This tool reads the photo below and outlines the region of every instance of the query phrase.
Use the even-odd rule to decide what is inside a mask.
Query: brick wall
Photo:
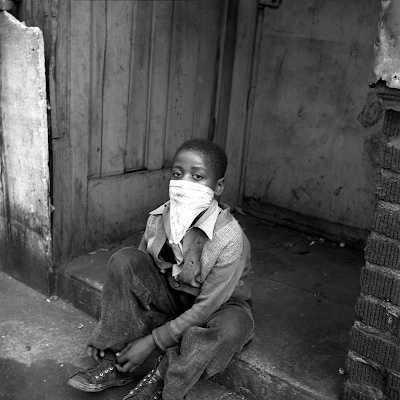
[[[400,112],[390,109],[385,112],[383,131],[387,138],[383,153],[382,168],[377,184],[377,200],[372,217],[372,231],[368,239],[365,250],[365,265],[362,270],[360,279],[361,291],[355,307],[355,322],[350,332],[349,351],[346,363],[346,371],[348,378],[344,388],[343,400],[371,400],[375,399],[400,400]]]

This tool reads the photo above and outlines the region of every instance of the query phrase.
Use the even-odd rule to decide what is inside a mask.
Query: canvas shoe
[[[162,396],[163,384],[163,380],[155,374],[155,370],[152,370],[140,381],[138,385],[127,394],[122,400],[163,400]]]
[[[95,366],[86,370],[78,372],[69,378],[68,385],[76,389],[87,392],[98,392],[110,387],[117,386],[122,386],[131,383],[134,379],[134,374],[130,373],[120,373],[115,367],[115,359],[110,359],[102,358]]]

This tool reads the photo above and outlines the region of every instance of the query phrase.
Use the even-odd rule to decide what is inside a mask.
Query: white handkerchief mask
[[[186,232],[199,214],[207,209],[212,205],[214,198],[214,191],[207,186],[201,184],[183,180],[171,180],[169,186],[170,208],[170,226],[171,232],[170,243],[179,244]]]

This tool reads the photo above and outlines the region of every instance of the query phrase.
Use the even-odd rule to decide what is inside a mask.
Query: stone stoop
[[[214,381],[248,400],[339,400],[343,391],[345,363],[350,329],[354,320],[354,305],[359,292],[359,276],[363,261],[363,252],[330,244],[316,245],[310,237],[283,227],[261,223],[252,217],[239,215],[238,219],[248,236],[252,245],[253,270],[250,277],[252,288],[256,329],[256,337],[248,347],[234,359],[224,373],[214,376]],[[77,258],[57,268],[56,277],[56,295],[93,317],[98,317],[98,306],[105,278],[108,258],[121,248],[137,244],[142,233],[138,233],[122,241]]]

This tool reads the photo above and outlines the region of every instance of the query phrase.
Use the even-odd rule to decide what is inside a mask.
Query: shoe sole
[[[131,383],[134,379],[134,377],[130,378],[129,378],[118,381],[111,382],[107,384],[107,383],[97,385],[93,384],[84,384],[80,382],[78,382],[72,379],[68,380],[67,384],[71,387],[78,390],[86,392],[99,392],[106,389],[110,387],[121,386],[127,385],[127,384]]]

